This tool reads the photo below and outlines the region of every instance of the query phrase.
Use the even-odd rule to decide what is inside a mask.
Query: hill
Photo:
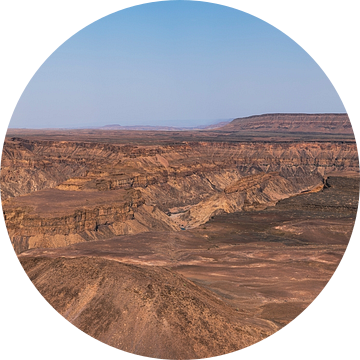
[[[292,114],[279,113],[275,114],[267,114],[234,119],[232,122],[218,129],[222,131],[270,132],[291,133],[313,133],[336,134],[353,134],[351,124],[347,114]]]

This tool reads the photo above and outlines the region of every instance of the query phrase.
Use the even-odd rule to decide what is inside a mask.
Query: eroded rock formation
[[[3,210],[10,238],[23,267],[36,287],[55,309],[73,324],[95,338],[117,348],[150,357],[181,359],[211,357],[240,349],[260,341],[290,322],[308,306],[325,286],[339,264],[351,234],[357,210],[359,189],[359,167],[357,149],[346,115],[274,114],[236,120],[217,130],[194,131],[52,130],[12,130],[5,142],[0,179]]]
[[[309,142],[296,143],[286,142],[271,143],[265,142],[236,143],[196,142],[170,145],[130,146],[112,144],[30,140],[16,138],[7,140],[4,147],[1,176],[1,186],[4,214],[9,234],[15,249],[19,253],[30,248],[64,246],[78,242],[110,238],[117,235],[132,234],[149,231],[174,231],[195,227],[205,223],[213,216],[222,212],[229,213],[243,209],[262,208],[275,205],[277,201],[307,191],[322,189],[324,173],[335,171],[353,171],[357,169],[358,161],[355,143]]]

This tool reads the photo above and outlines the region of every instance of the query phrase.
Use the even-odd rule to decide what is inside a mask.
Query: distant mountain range
[[[266,114],[233,119],[235,120],[222,121],[215,124],[205,126],[189,127],[157,126],[148,126],[144,125],[126,126],[115,124],[98,127],[99,130],[123,130],[146,131],[181,131],[204,130],[214,130],[228,132],[238,132],[247,133],[251,132],[286,133],[298,133],[353,134],[350,121],[347,114],[334,114],[330,113],[318,114],[297,114],[275,113],[273,114]]]
[[[96,129],[105,130],[126,130],[149,131],[173,131],[196,130],[207,130],[216,129],[222,127],[231,122],[231,119],[226,121],[221,121],[221,122],[209,125],[205,125],[193,127],[185,127],[163,126],[140,125],[130,126],[124,126],[117,124],[112,124],[99,127]]]
[[[25,130],[29,133],[33,133],[37,134],[40,131],[97,131],[129,131],[140,132],[145,131],[150,132],[172,132],[174,137],[176,132],[190,132],[195,131],[204,135],[212,133],[213,136],[227,135],[232,134],[235,136],[271,136],[276,135],[283,136],[286,134],[290,136],[297,134],[302,136],[307,134],[333,136],[341,135],[354,137],[352,127],[347,113],[317,113],[313,114],[299,113],[272,113],[219,121],[215,124],[189,127],[163,126],[141,125],[125,126],[117,124],[112,124],[99,127],[74,128],[70,129],[19,129],[9,128],[7,135],[11,134],[15,136]]]

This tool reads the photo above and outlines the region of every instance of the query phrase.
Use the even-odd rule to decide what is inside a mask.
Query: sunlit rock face
[[[174,231],[195,227],[205,223],[215,214],[228,213],[253,208],[262,208],[275,205],[279,200],[308,191],[321,191],[327,173],[338,171],[356,171],[358,164],[356,145],[350,142],[280,142],[272,143],[257,141],[241,143],[211,142],[189,142],[173,145],[139,145],[129,146],[92,142],[52,141],[11,138],[6,140],[2,158],[1,185],[4,212],[8,231],[17,252],[36,247],[56,247],[84,241],[104,239],[118,235],[139,233],[152,230],[161,231]]]
[[[236,119],[222,128],[223,130],[234,131],[255,131],[260,132],[264,131],[268,132],[291,133],[319,133],[331,135],[337,134],[348,135],[353,135],[351,124],[347,114],[330,114],[268,114]]]
[[[216,356],[238,350],[262,340],[288,324],[310,304],[328,282],[343,256],[353,228],[359,199],[359,164],[356,144],[346,115],[273,114],[236,120],[217,129],[187,131],[93,130],[9,130],[4,146],[0,178],[3,211],[10,239],[22,265],[33,283],[50,304],[71,323],[95,338],[117,348],[145,356],[170,359],[189,359]]]

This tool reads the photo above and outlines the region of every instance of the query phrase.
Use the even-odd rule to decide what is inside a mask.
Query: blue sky
[[[270,25],[252,16],[235,9],[203,2],[169,1],[142,5],[123,10],[99,20],[80,31],[58,48],[43,64],[29,83],[18,103],[10,123],[10,127],[42,128],[99,126],[107,124],[193,126],[213,123],[219,120],[266,113],[289,112],[317,113],[328,112],[345,112],[341,100],[327,77],[307,53],[288,37]]]

